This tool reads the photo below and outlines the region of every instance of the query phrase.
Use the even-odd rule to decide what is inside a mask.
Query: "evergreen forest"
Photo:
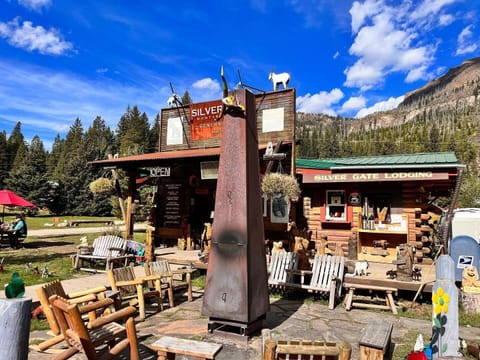
[[[118,123],[116,129],[112,130],[101,117],[96,117],[89,128],[85,129],[80,119],[75,119],[64,139],[57,135],[50,151],[46,151],[41,139],[36,135],[28,144],[23,136],[20,121],[16,124],[8,137],[6,131],[0,132],[0,186],[11,190],[33,202],[40,208],[48,209],[50,213],[60,215],[97,216],[120,215],[118,199],[110,194],[92,193],[88,185],[97,178],[112,177],[111,170],[87,165],[90,161],[104,159],[115,154],[122,156],[136,155],[158,151],[159,125],[159,113],[152,122],[137,106],[128,106]],[[480,132],[479,105],[477,101],[473,106],[418,111],[414,118],[407,120],[400,109],[395,110],[397,118],[402,119],[386,126],[381,123],[381,116],[361,120],[315,114],[297,114],[297,158],[327,158],[451,151],[455,153],[459,161],[467,166],[461,192],[457,207],[479,207],[480,187],[478,162],[479,136]],[[119,171],[120,185],[126,188],[126,180]],[[147,198],[148,189],[140,192],[140,200]],[[184,105],[191,102],[187,92],[188,99],[183,98]]]

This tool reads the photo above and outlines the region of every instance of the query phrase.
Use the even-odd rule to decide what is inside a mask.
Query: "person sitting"
[[[25,220],[25,214],[23,213],[19,215],[18,215],[14,223],[14,225],[13,229],[9,234],[10,246],[13,248],[19,248],[19,238],[25,238],[27,235],[27,226]]]

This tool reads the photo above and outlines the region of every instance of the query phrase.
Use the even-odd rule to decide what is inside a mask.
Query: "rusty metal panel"
[[[254,95],[246,90],[238,90],[235,94],[241,104],[245,104],[247,118],[225,114],[215,205],[215,217],[212,230],[212,239],[202,311],[203,315],[216,319],[230,320],[248,324],[262,318],[269,309],[269,303],[265,254],[263,221],[259,173],[258,142],[257,137]]]

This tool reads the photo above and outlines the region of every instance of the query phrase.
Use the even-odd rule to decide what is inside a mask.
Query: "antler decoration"
[[[245,116],[245,107],[239,103],[234,95],[229,95],[228,86],[224,73],[224,69],[222,65],[221,70],[221,77],[223,86],[222,101],[222,110],[216,120],[218,121],[227,113],[233,116]]]

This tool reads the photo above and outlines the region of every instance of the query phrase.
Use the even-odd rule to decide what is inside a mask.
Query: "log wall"
[[[418,182],[405,182],[397,184],[402,187],[401,207],[395,208],[395,212],[403,215],[407,222],[407,235],[391,234],[387,231],[377,234],[359,233],[361,226],[362,206],[348,206],[351,216],[346,223],[324,222],[325,214],[324,193],[326,189],[321,187],[309,189],[308,196],[303,198],[303,212],[308,224],[308,228],[312,233],[312,240],[317,247],[322,238],[327,243],[326,247],[333,252],[340,247],[344,255],[350,258],[355,258],[351,253],[355,248],[359,254],[361,250],[357,242],[360,237],[371,246],[371,239],[381,237],[390,242],[390,248],[405,242],[413,248],[413,262],[421,264],[431,264],[435,249],[434,246],[437,221],[439,217],[438,210],[432,208],[427,202],[426,193],[422,192]],[[382,261],[382,257],[378,257],[378,261]],[[390,257],[384,261],[390,262]]]

